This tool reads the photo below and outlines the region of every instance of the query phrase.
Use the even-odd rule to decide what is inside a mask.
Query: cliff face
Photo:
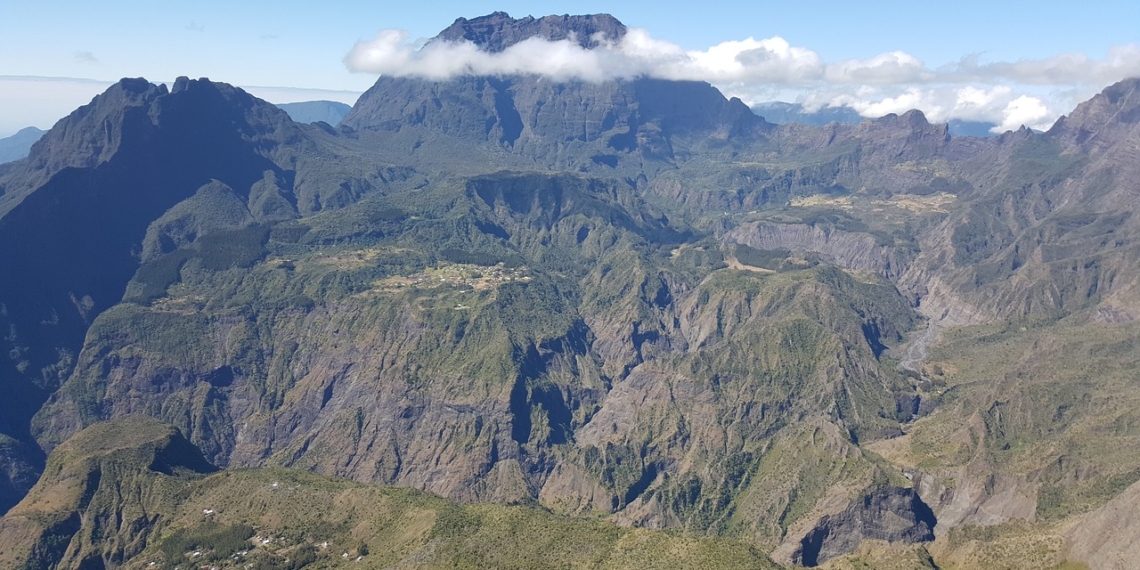
[[[569,512],[619,512],[646,525],[708,528],[719,517],[717,504],[685,490],[710,486],[727,498],[750,491],[739,477],[757,467],[760,449],[788,423],[787,416],[815,416],[847,433],[871,436],[896,431],[914,391],[895,373],[878,367],[876,347],[912,326],[907,303],[885,284],[861,284],[838,270],[820,267],[771,276],[710,266],[709,252],[682,254],[674,261],[644,247],[685,237],[667,226],[627,188],[573,176],[503,175],[473,179],[458,189],[420,192],[421,206],[449,202],[465,214],[440,218],[407,202],[379,243],[326,249],[325,240],[344,243],[348,227],[311,227],[293,244],[269,237],[266,257],[247,269],[208,270],[195,259],[182,265],[178,297],[123,305],[103,314],[91,328],[74,376],[35,420],[39,440],[49,448],[85,424],[140,412],[175,423],[220,466],[297,466],[332,475],[418,487],[458,500],[538,500]],[[424,234],[442,241],[484,267],[423,251]],[[493,265],[509,243],[526,264],[513,268]],[[794,487],[775,497],[752,490],[763,501],[791,502]],[[398,250],[406,257],[403,267],[375,262]],[[757,478],[757,487],[779,484],[774,473]],[[383,213],[389,206],[361,204],[358,208]],[[229,299],[255,295],[242,309]],[[727,447],[731,460],[708,450]]]
[[[579,168],[629,171],[632,178],[675,165],[695,141],[739,139],[752,141],[772,128],[737,99],[728,100],[709,84],[697,82],[677,82],[643,79],[588,83],[579,81],[557,82],[534,76],[509,77],[466,77],[437,82],[413,78],[383,77],[363,95],[341,124],[360,131],[402,131],[423,137],[433,132],[473,143],[488,143],[495,151],[517,156],[549,168],[575,170]]]
[[[531,506],[461,505],[424,493],[319,476],[295,470],[241,470],[216,473],[174,428],[148,418],[124,417],[82,431],[53,452],[44,478],[21,504],[0,519],[0,563],[6,568],[64,569],[117,568],[181,568],[195,566],[283,568],[358,568],[364,565],[425,568],[554,566],[560,564],[614,568],[684,568],[696,565],[709,568],[778,568],[765,555],[735,540],[679,536],[642,529],[620,528],[608,522],[565,518]]]
[[[432,41],[469,41],[492,53],[499,52],[522,41],[532,38],[539,38],[551,41],[572,40],[585,49],[595,48],[603,41],[618,42],[625,36],[626,26],[609,14],[547,16],[537,19],[529,16],[519,19],[512,18],[504,12],[496,12],[489,15],[471,19],[459,18],[452,25],[440,32]]]
[[[127,79],[56,126],[24,160],[0,169],[0,263],[0,323],[5,327],[0,465],[9,503],[23,495],[50,452],[98,422],[143,415],[173,424],[213,464],[223,467],[289,467],[356,480],[413,487],[462,501],[539,502],[558,513],[604,515],[624,524],[743,536],[787,562],[817,563],[855,550],[863,539],[911,543],[956,527],[1051,520],[1096,509],[1133,481],[1140,457],[1105,455],[1096,437],[1133,450],[1136,292],[1135,226],[1130,203],[1133,93],[1128,82],[1111,88],[1047,134],[1019,132],[988,140],[957,139],[916,112],[853,125],[772,127],[706,84],[642,79],[595,84],[550,82],[531,77],[471,77],[442,82],[384,77],[355,106],[341,128],[295,124],[282,112],[227,85],[180,79],[171,89]],[[458,23],[439,40],[465,38],[497,50],[531,37],[587,39],[619,30],[607,18],[512,20],[495,16]],[[108,561],[143,547],[93,540],[51,555],[68,560],[97,550]],[[20,526],[22,534],[82,535],[70,513],[44,528]]]
[[[329,173],[332,151],[312,151],[312,137],[328,136],[318,129],[293,124],[283,112],[228,85],[181,79],[170,89],[140,80],[124,80],[66,118],[34,146],[28,159],[15,163],[0,175],[0,261],[7,269],[0,277],[0,323],[7,332],[1,343],[7,356],[0,366],[0,375],[8,392],[0,422],[0,431],[28,445],[31,441],[27,426],[32,414],[71,372],[89,326],[101,312],[118,302],[142,258],[165,253],[216,229],[283,220],[335,205],[356,186],[382,185],[383,171],[374,173],[373,182],[348,176],[319,181],[314,169]],[[38,451],[22,454],[13,469],[35,468],[44,458]],[[144,246],[148,226],[154,235]]]
[[[217,470],[202,458],[201,453],[174,428],[146,417],[127,417],[86,429],[55,450],[45,467],[43,476],[23,500],[0,520],[0,543],[5,545],[0,560],[6,567],[49,568],[115,567],[136,555],[145,548],[152,533],[162,527],[163,517],[170,515],[171,496],[182,483]]]
[[[1066,537],[1067,554],[1074,560],[1085,563],[1091,568],[1114,570],[1128,568],[1140,555],[1140,546],[1132,538],[1135,534],[1138,522],[1136,505],[1140,497],[1140,485],[1134,484],[1119,495],[1083,519],[1081,524],[1073,528]]]
[[[231,121],[242,120],[247,126],[253,98],[233,99],[232,94],[207,83],[188,83],[171,92],[141,80],[125,80],[63,120],[33,147],[30,158],[14,165],[0,180],[0,262],[7,268],[0,277],[0,302],[4,307],[0,322],[8,333],[2,342],[8,356],[0,369],[5,386],[13,396],[5,399],[2,431],[28,444],[27,420],[72,370],[87,328],[100,312],[116,303],[138,265],[133,249],[150,221],[191,194],[200,185],[215,177],[239,188],[249,188],[266,171],[281,170],[254,150],[254,143],[233,130]],[[18,463],[35,468],[43,456],[33,452]],[[265,129],[250,129],[249,137],[263,136]],[[192,164],[184,160],[188,152],[196,157]]]
[[[811,567],[841,555],[855,551],[863,540],[876,540],[897,543],[914,543],[927,542],[934,539],[935,515],[914,490],[887,487],[878,489],[854,502],[845,511],[833,516],[824,516],[816,527],[803,538],[793,560],[797,564]]]
[[[648,78],[594,82],[552,80],[535,75],[460,77],[439,82],[407,77],[381,77],[359,100],[342,124],[357,131],[415,132],[420,138],[441,134],[471,143],[490,143],[479,152],[502,151],[542,166],[561,170],[616,169],[632,179],[675,165],[677,159],[688,155],[691,146],[706,140],[755,140],[774,128],[736,99],[728,100],[708,83],[655,80]],[[533,37],[551,41],[572,40],[587,50],[598,47],[600,41],[619,41],[626,28],[610,15],[529,17],[517,20],[501,12],[470,20],[461,18],[431,41],[471,41],[478,49],[495,53]]]

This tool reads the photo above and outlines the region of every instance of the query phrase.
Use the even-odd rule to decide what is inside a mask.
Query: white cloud
[[[818,54],[805,48],[792,46],[780,37],[724,42],[703,51],[686,51],[674,44],[653,38],[646,30],[631,28],[620,41],[605,41],[596,49],[586,49],[569,40],[552,41],[534,37],[495,53],[484,52],[471,42],[431,42],[421,46],[411,41],[408,32],[393,29],[383,30],[372,40],[357,43],[345,58],[346,65],[352,71],[440,80],[462,75],[534,74],[559,79],[575,79],[593,82],[642,76],[681,80],[703,80],[715,83],[738,82],[757,82],[783,84],[805,84],[819,79],[824,68]]]
[[[880,117],[891,113],[900,114],[912,109],[921,109],[930,121],[939,121],[944,115],[944,107],[937,102],[937,97],[935,92],[914,87],[910,87],[895,95],[886,95],[877,90],[863,90],[860,95],[839,95],[834,97],[823,106],[836,107],[847,106],[856,110],[860,115],[870,118]]]
[[[1024,125],[1033,129],[1042,130],[1048,129],[1055,120],[1057,114],[1051,113],[1043,101],[1037,98],[1023,95],[1009,102],[1002,111],[1002,120],[994,132],[1003,132],[1007,130],[1015,130]]]
[[[552,41],[534,37],[497,53],[486,53],[470,42],[411,42],[406,31],[391,29],[381,31],[373,40],[358,42],[344,59],[350,71],[441,80],[463,75],[537,74],[559,80],[576,79],[592,82],[635,77],[707,81],[750,104],[773,100],[777,97],[794,98],[810,111],[826,107],[849,106],[868,118],[920,108],[931,121],[942,122],[953,119],[993,122],[1001,129],[1021,127],[1046,128],[1065,110],[1105,85],[1132,76],[1140,76],[1140,44],[1113,47],[1104,59],[1095,59],[1083,54],[1062,54],[1043,59],[983,63],[979,56],[968,56],[953,65],[932,69],[905,51],[892,51],[869,58],[826,62],[812,49],[792,45],[781,37],[727,41],[703,50],[683,50],[679,45],[655,38],[645,29],[631,28],[619,42],[598,38],[600,46],[588,51],[572,40]]]
[[[349,69],[386,75],[419,77],[427,79],[440,80],[463,75],[539,74],[559,79],[578,79],[594,81],[637,75],[635,70],[622,74],[619,69],[610,69],[607,64],[621,62],[605,57],[607,50],[586,50],[569,41],[549,41],[539,38],[532,38],[514,45],[498,53],[489,53],[481,50],[472,42],[435,42],[419,47],[409,42],[409,34],[402,30],[383,30],[371,41],[357,43],[346,57],[345,62]]]
[[[935,75],[917,58],[900,50],[879,55],[867,60],[847,60],[828,65],[825,74],[826,81],[833,83],[870,84],[890,84],[924,82],[930,79]]]
[[[76,51],[73,54],[75,62],[83,64],[98,64],[98,59],[91,51],[82,50]]]
[[[666,66],[652,70],[647,74],[669,78],[675,74],[680,79],[702,80],[714,83],[751,82],[774,84],[805,84],[819,79],[823,72],[823,63],[817,53],[805,48],[792,46],[780,36],[756,41],[751,37],[745,40],[723,42],[704,51],[687,52],[679,67]]]
[[[1058,86],[1091,85],[1103,86],[1128,77],[1140,77],[1140,44],[1134,43],[1110,48],[1105,59],[1098,60],[1081,53],[1065,53],[1042,59],[1025,59],[1014,62],[1002,62],[980,63],[978,56],[969,56],[941,72],[942,80],[985,82],[1010,82],[1032,85]]]
[[[822,85],[805,92],[796,100],[808,113],[831,107],[850,107],[866,118],[876,118],[890,113],[901,114],[912,109],[920,109],[932,123],[948,122],[953,119],[994,123],[993,132],[998,133],[1011,129],[1016,131],[1022,124],[1040,130],[1047,130],[1060,114],[1059,109],[1071,108],[1072,105],[1059,105],[1042,97],[1027,95],[1011,86],[999,85],[986,87],[949,85],[867,86]],[[757,103],[772,99],[761,96],[748,98],[749,93],[733,92],[729,90],[730,95],[738,96],[750,103]],[[1061,99],[1067,101],[1071,93]]]

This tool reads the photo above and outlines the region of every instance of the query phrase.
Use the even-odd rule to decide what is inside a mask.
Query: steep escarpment
[[[933,540],[936,521],[933,512],[918,496],[913,489],[907,489],[885,487],[876,490],[854,502],[844,511],[834,516],[825,516],[816,527],[803,538],[794,561],[804,566],[815,566],[836,556],[856,550],[861,542],[867,539],[901,543],[915,543]]]
[[[242,117],[253,99],[237,100],[210,84],[173,93],[141,80],[124,80],[61,122],[34,147],[28,160],[16,164],[0,181],[5,193],[0,198],[0,260],[7,269],[0,277],[3,314],[5,361],[0,370],[4,384],[13,396],[4,403],[4,433],[30,444],[27,424],[34,411],[70,372],[87,328],[96,315],[118,301],[138,262],[132,253],[149,222],[213,177],[247,188],[273,166],[234,131],[229,119]],[[220,110],[213,122],[198,119],[209,110]],[[194,149],[195,163],[185,161],[187,150]],[[36,453],[27,458],[35,466]],[[169,113],[156,112],[169,105]]]
[[[1135,79],[1112,86],[1059,122],[1045,134],[1027,132],[1007,133],[996,141],[997,148],[966,163],[970,168],[961,173],[973,186],[962,206],[938,228],[923,237],[923,256],[913,267],[914,279],[932,283],[929,288],[974,306],[980,321],[1061,316],[1100,307],[1106,319],[1132,319],[1135,285],[1129,276],[1136,259],[1138,232],[1131,206],[1137,191],[1135,164]]]
[[[161,285],[152,296],[132,299],[102,314],[92,327],[74,375],[35,419],[39,441],[48,448],[92,422],[141,412],[182,428],[213,462],[225,466],[288,466],[365,481],[416,487],[463,501],[539,501],[564,513],[612,513],[620,520],[651,526],[754,533],[770,545],[780,542],[784,528],[734,516],[733,500],[748,495],[749,512],[784,514],[788,526],[808,514],[830,484],[842,481],[863,489],[885,474],[857,452],[833,469],[810,471],[790,486],[764,458],[773,441],[793,438],[799,418],[816,417],[848,452],[857,440],[895,433],[914,410],[915,390],[900,374],[879,364],[878,351],[914,325],[908,302],[884,282],[861,282],[832,266],[820,265],[770,274],[727,268],[716,240],[685,246],[696,237],[642,201],[629,185],[565,174],[502,173],[376,200],[278,225],[269,231],[260,257],[245,265],[222,265],[205,243],[188,245],[151,262],[180,259],[172,281],[156,282],[146,264],[128,290]]]
[[[1090,568],[1110,570],[1128,568],[1140,555],[1137,543],[1131,539],[1135,532],[1138,522],[1136,516],[1136,505],[1140,491],[1140,485],[1134,484],[1085,518],[1080,525],[1072,529],[1066,538],[1068,549],[1067,554],[1071,559],[1088,564]]]
[[[533,76],[465,77],[439,81],[402,77],[382,77],[363,95],[341,124],[359,131],[393,131],[418,134],[421,139],[429,133],[440,133],[469,143],[489,144],[490,152],[518,156],[544,167],[565,170],[587,169],[628,171],[633,179],[643,170],[651,174],[687,156],[693,143],[709,137],[721,140],[740,138],[746,140],[763,136],[771,127],[736,99],[729,100],[707,83],[662,81],[647,78],[590,83],[582,81],[556,82]]]
[[[517,157],[546,169],[607,171],[632,180],[675,166],[709,138],[722,145],[731,140],[747,141],[762,138],[773,128],[738,99],[727,99],[708,83],[637,78],[596,81],[571,80],[562,81],[526,74],[495,76],[463,76],[435,81],[416,77],[382,76],[357,102],[341,124],[357,131],[414,134],[419,143],[442,134],[479,147],[471,152]],[[553,16],[515,20],[503,13],[457,22],[431,41],[471,41],[477,49],[495,53],[530,37],[556,41],[573,38],[585,49],[594,49],[603,38],[617,42],[626,28],[610,16]]]
[[[294,555],[347,565],[383,544],[383,563],[497,565],[509,529],[542,521],[606,546],[658,535],[558,517],[579,517],[747,541],[731,560],[763,549],[782,562],[854,564],[898,552],[927,567],[930,558],[1002,565],[1025,551],[1060,564],[1062,525],[1093,515],[1140,478],[1136,410],[1136,261],[1130,82],[1112,87],[1048,133],[1016,132],[985,140],[954,137],[916,112],[850,125],[772,127],[705,83],[634,79],[596,84],[504,76],[428,80],[383,76],[340,127],[295,124],[278,110],[221,83],[179,80],[172,89],[126,80],[64,122],[23,161],[0,168],[0,262],[0,319],[6,327],[0,477],[9,502],[19,500],[51,450],[69,456],[69,443],[104,422],[143,416],[173,425],[210,463],[230,470],[215,476],[99,468],[102,478],[182,484],[172,511],[153,495],[109,505],[128,526],[69,507],[15,529],[20,541],[61,547],[42,554],[71,562],[166,564],[200,556],[229,560],[259,532],[288,533],[291,543],[249,551],[270,566]],[[514,20],[502,14],[458,23],[437,41],[468,41],[493,52],[537,37],[591,43],[619,28],[607,17]],[[537,519],[495,506],[461,506],[407,491],[366,491],[374,482],[410,487],[464,502],[540,503],[548,512]],[[409,538],[371,541],[363,521],[397,521]],[[307,504],[329,524],[280,525]],[[561,552],[554,532],[519,547]],[[581,548],[597,565],[629,551]],[[249,513],[288,504],[279,520],[254,520]],[[102,481],[68,490],[102,497]],[[137,522],[143,509],[176,517]],[[354,512],[348,504],[384,505],[382,511]],[[242,514],[205,518],[235,504]],[[117,532],[97,536],[88,519]]]
[[[897,279],[907,267],[907,261],[893,245],[882,244],[872,235],[864,233],[853,233],[827,227],[816,227],[800,224],[769,224],[756,222],[738,226],[724,235],[725,239],[757,249],[770,251],[783,250],[793,252],[818,254],[832,264],[848,269],[869,272],[880,275],[887,279]]]
[[[663,567],[777,568],[765,555],[739,542],[721,539],[681,537],[638,529],[622,529],[605,522],[567,519],[533,507],[491,505],[463,506],[427,494],[312,475],[293,470],[246,470],[217,473],[175,428],[150,419],[130,416],[90,427],[56,449],[43,479],[22,503],[0,520],[0,563],[13,568],[177,568],[193,565],[281,568],[315,565],[331,568],[398,565],[424,568],[542,566],[565,564],[619,568]]]
[[[31,415],[71,372],[89,326],[100,313],[121,300],[128,282],[143,260],[162,254],[210,233],[291,218],[349,202],[382,184],[383,171],[373,173],[374,182],[336,173],[331,151],[314,151],[314,138],[329,136],[318,129],[293,124],[283,112],[228,85],[181,78],[169,89],[138,79],[124,80],[63,120],[34,147],[29,159],[13,164],[0,178],[0,261],[6,269],[0,276],[0,321],[5,331],[0,377],[7,392],[0,428],[5,434],[30,445],[28,425]],[[35,451],[20,461],[26,466],[42,462],[42,455]]]
[[[439,33],[433,40],[450,42],[469,41],[489,52],[499,52],[522,41],[535,38],[551,41],[571,40],[587,50],[597,47],[601,41],[619,42],[626,33],[626,26],[609,14],[546,16],[539,18],[528,16],[516,20],[504,12],[495,12],[488,15],[470,19],[460,17],[450,26]]]
[[[202,458],[201,453],[173,427],[145,417],[123,417],[114,422],[88,428],[55,450],[46,465],[41,479],[23,500],[0,520],[0,544],[6,545],[0,559],[8,567],[41,568],[83,568],[117,566],[141,552],[167,516],[172,497],[185,482],[217,470]]]

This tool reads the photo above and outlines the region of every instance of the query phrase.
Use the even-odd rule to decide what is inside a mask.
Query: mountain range
[[[0,390],[0,561],[25,568],[176,567],[200,557],[217,567],[395,567],[887,567],[1123,568],[1132,559],[1140,472],[1140,385],[1135,384],[1140,338],[1140,219],[1133,214],[1140,183],[1140,79],[1112,85],[1042,133],[1024,129],[989,138],[958,136],[915,111],[854,124],[774,124],[705,83],[642,78],[594,83],[520,75],[442,80],[381,76],[339,123],[308,123],[225,83],[180,78],[169,87],[126,78],[55,125],[18,161],[0,165]],[[498,13],[455,23],[432,41],[468,41],[493,52],[535,36],[588,43],[626,29],[609,15],[512,19]]]
[[[810,125],[823,126],[833,122],[845,124],[858,124],[867,119],[853,108],[845,106],[827,106],[808,112],[802,104],[782,102],[767,102],[752,105],[753,111],[770,122],[777,124],[800,123]],[[970,121],[959,119],[952,119],[947,124],[952,137],[985,137],[996,136],[993,132],[997,124],[980,121]]]
[[[351,110],[351,106],[339,102],[329,101],[308,101],[301,102],[278,104],[277,107],[285,111],[293,121],[300,123],[309,123],[324,122],[331,126],[337,126],[346,114]]]
[[[31,146],[44,134],[44,131],[34,127],[27,127],[8,137],[0,139],[0,163],[4,163],[14,161],[23,158],[27,156]]]

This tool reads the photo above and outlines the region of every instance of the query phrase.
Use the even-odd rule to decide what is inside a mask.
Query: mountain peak
[[[1091,150],[1107,148],[1131,136],[1138,136],[1140,123],[1140,78],[1130,78],[1109,86],[1090,99],[1082,103],[1068,116],[1062,116],[1049,131],[1050,135],[1057,136],[1071,144],[1083,147]]]
[[[184,127],[190,132],[202,131],[206,117],[216,120],[221,130],[246,122],[245,115],[256,112],[264,115],[256,120],[273,123],[288,120],[287,115],[238,88],[204,78],[194,80],[180,76],[169,90],[165,84],[155,84],[143,78],[123,78],[59,121],[30,148],[28,168],[44,173],[39,179],[44,179],[66,167],[91,168],[108,161],[119,151],[124,139],[124,132],[130,130],[135,134],[125,138],[145,144],[149,132],[159,127],[164,118],[172,115],[186,115]]]
[[[482,49],[489,52],[500,52],[513,45],[534,37],[539,37],[550,41],[571,40],[587,50],[599,46],[602,38],[612,41],[620,40],[626,34],[626,27],[610,14],[574,15],[549,15],[537,19],[531,16],[515,19],[505,12],[495,12],[488,15],[471,19],[459,18],[450,26],[439,33],[432,41],[471,41]]]
[[[916,130],[925,130],[931,126],[924,113],[917,109],[912,109],[900,115],[893,113],[888,114],[873,121],[876,124],[888,127],[913,129]]]

